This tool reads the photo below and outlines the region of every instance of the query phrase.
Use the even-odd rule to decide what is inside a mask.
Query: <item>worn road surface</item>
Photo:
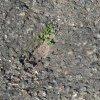
[[[100,100],[100,0],[0,0],[0,100]],[[36,38],[39,35],[43,34],[43,30],[48,23],[52,23],[57,34],[53,38],[56,44],[52,45],[48,45],[46,41],[39,43]]]

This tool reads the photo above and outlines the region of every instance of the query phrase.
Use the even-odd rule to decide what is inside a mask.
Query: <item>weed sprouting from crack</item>
[[[49,46],[54,45],[55,44],[54,37],[57,33],[56,32],[54,25],[52,23],[48,23],[48,25],[47,23],[43,30],[43,33],[37,37],[34,38],[35,43],[34,41],[34,48],[32,44],[31,48],[32,46],[32,50],[29,50],[29,46],[30,47],[28,44],[27,48],[22,50],[23,54],[22,55],[19,59],[22,64],[24,65],[25,61],[29,63],[34,63],[30,61],[30,59],[33,55],[37,58],[36,59],[40,57],[42,57],[42,58],[47,56],[49,50]],[[43,43],[42,45],[40,44]],[[30,55],[31,53],[31,57]],[[39,53],[39,57],[38,55]]]
[[[56,35],[55,28],[54,30],[54,25],[52,23],[48,23],[50,24],[47,24],[45,28],[43,30],[43,34],[38,36],[37,39],[39,42],[45,42],[43,41],[47,40],[47,44],[50,45],[54,45],[55,43],[54,39],[50,38],[54,35]]]

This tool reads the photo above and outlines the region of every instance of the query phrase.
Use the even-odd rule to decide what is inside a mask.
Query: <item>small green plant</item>
[[[48,41],[48,45],[54,45],[55,43],[55,41],[53,39]]]
[[[47,24],[45,28],[43,30],[43,34],[38,36],[38,38],[37,38],[39,42],[45,42],[43,41],[48,40],[48,45],[52,45],[56,43],[55,42],[53,39],[50,39],[51,35],[55,35],[56,33],[54,27],[54,25],[50,23],[48,24]]]

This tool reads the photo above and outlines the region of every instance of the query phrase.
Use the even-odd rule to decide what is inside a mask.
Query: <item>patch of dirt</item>
[[[41,59],[41,58],[45,59],[48,55],[49,53],[50,47],[47,43],[47,41],[43,41],[45,42],[39,46],[34,52],[33,55],[34,55],[36,59]]]

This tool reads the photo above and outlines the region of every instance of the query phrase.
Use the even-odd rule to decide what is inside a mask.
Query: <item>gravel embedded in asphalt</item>
[[[0,0],[0,100],[100,100],[100,0]],[[56,44],[49,46],[47,44],[47,40],[43,43],[39,43],[36,38],[39,35],[43,34],[43,30],[48,23],[52,23],[57,33],[53,38]]]

